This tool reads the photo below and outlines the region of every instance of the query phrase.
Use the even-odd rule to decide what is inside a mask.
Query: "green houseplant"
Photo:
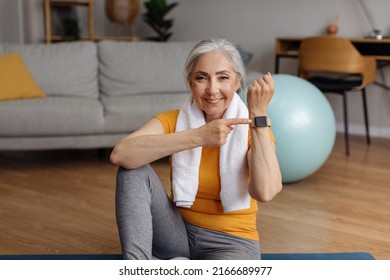
[[[165,16],[179,3],[172,3],[168,4],[165,0],[149,0],[144,3],[147,12],[143,14],[143,19],[157,34],[157,36],[146,38],[154,41],[167,41],[173,33],[169,31],[173,24],[173,19],[165,19]]]

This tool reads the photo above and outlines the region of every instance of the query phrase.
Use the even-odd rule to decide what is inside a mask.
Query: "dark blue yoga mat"
[[[264,260],[376,260],[370,253],[364,252],[341,252],[339,253],[294,253],[296,254],[288,253],[276,253],[262,254],[261,258]],[[64,254],[60,255],[0,255],[0,260],[121,260],[122,256],[119,254]]]

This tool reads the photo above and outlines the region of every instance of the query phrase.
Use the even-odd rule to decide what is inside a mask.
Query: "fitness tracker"
[[[252,128],[259,127],[271,127],[271,119],[266,116],[259,116],[255,117],[252,123]]]

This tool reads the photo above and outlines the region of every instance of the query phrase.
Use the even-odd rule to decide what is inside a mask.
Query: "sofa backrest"
[[[15,52],[19,53],[27,65],[34,79],[44,92],[49,96],[73,96],[91,98],[97,99],[99,95],[97,75],[98,70],[97,49],[96,43],[88,42],[71,42],[67,43],[45,44],[29,44],[25,45],[5,43],[0,44],[0,55]]]
[[[124,42],[104,41],[99,43],[98,42],[100,86],[102,94],[110,96],[123,96],[131,94],[153,93],[160,92],[187,92],[184,74],[184,67],[187,56],[194,45],[194,42]]]

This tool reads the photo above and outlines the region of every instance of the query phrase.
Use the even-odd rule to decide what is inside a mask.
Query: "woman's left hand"
[[[252,82],[248,89],[247,99],[250,118],[257,116],[263,116],[267,115],[267,109],[270,102],[274,93],[274,80],[269,72],[262,77]]]

